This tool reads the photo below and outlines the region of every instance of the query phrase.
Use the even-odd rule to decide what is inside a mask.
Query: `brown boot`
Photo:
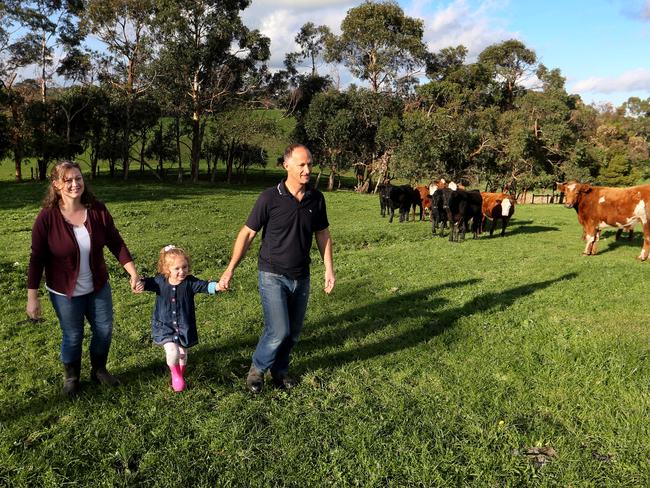
[[[77,395],[80,390],[80,375],[81,359],[71,363],[64,363],[64,383],[62,393],[65,396],[71,398]]]
[[[121,383],[119,379],[109,373],[106,368],[106,364],[107,358],[103,357],[95,356],[91,355],[91,378],[94,382],[99,383],[103,385],[115,386],[119,386]]]
[[[256,368],[253,364],[251,366],[247,376],[246,383],[247,387],[251,393],[256,394],[261,393],[264,385],[264,373]]]

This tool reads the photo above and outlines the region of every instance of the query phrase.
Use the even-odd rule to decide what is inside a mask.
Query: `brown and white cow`
[[[502,225],[501,236],[504,236],[506,227],[515,210],[515,199],[511,196],[505,193],[501,193],[481,192],[482,200],[482,208],[483,220],[481,228],[483,229],[488,219],[491,220],[490,237],[492,237],[498,220],[502,220]]]
[[[647,259],[650,252],[650,185],[643,185],[626,188],[620,188],[593,186],[589,184],[583,184],[573,181],[565,183],[558,183],[558,190],[565,193],[565,207],[576,209],[578,219],[583,228],[586,242],[585,255],[596,255],[597,242],[600,237],[601,229],[609,226],[621,229],[629,229],[639,222],[642,226],[644,238],[642,250],[638,258],[643,261]]]

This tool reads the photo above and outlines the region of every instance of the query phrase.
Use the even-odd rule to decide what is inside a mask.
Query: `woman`
[[[68,396],[76,396],[80,387],[81,350],[84,331],[84,317],[89,321],[92,333],[90,346],[91,380],[116,387],[120,382],[105,369],[111,341],[113,314],[111,290],[102,248],[106,245],[130,275],[131,289],[135,290],[138,278],[132,258],[107,209],[85,186],[79,165],[75,162],[61,161],[51,170],[51,180],[42,208],[36,219],[32,231],[32,248],[28,272],[28,287],[27,314],[32,319],[40,319],[41,311],[38,289],[44,270],[47,290],[62,329],[61,359],[63,363],[65,379],[63,393]]]

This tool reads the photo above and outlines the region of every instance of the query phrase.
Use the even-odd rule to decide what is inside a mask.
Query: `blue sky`
[[[448,46],[462,44],[468,48],[470,61],[488,45],[512,38],[519,39],[536,52],[538,60],[550,68],[559,68],[566,79],[567,92],[580,94],[585,102],[598,104],[608,102],[618,106],[630,96],[637,96],[644,99],[650,97],[650,0],[398,0],[406,14],[424,20],[426,41],[432,51]],[[272,39],[272,66],[280,67],[285,53],[296,49],[292,40],[302,24],[309,21],[330,26],[336,33],[348,9],[362,3],[362,1],[336,0],[254,0],[243,16],[248,27],[258,28]],[[339,72],[331,73],[345,82],[346,74]]]

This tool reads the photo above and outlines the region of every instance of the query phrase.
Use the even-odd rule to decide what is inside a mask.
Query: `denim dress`
[[[144,278],[144,290],[157,293],[152,319],[152,335],[154,343],[160,345],[170,342],[174,342],[183,347],[188,348],[198,343],[198,337],[196,325],[194,295],[198,293],[206,293],[215,294],[217,282],[208,282],[189,275],[179,285],[171,285],[163,275],[158,274],[154,278]]]

